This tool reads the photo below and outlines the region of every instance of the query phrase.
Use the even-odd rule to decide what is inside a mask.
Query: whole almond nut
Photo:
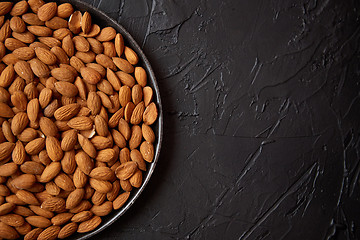
[[[51,224],[50,220],[42,216],[30,216],[26,218],[26,221],[31,225],[35,227],[44,228],[45,228],[51,225]]]
[[[63,239],[70,236],[76,232],[78,228],[78,224],[74,222],[70,222],[72,223],[69,223],[61,228],[60,232],[59,232],[57,237],[60,239]]]
[[[79,111],[81,106],[75,103],[73,104],[69,104],[65,106],[59,108],[54,112],[54,116],[57,120],[61,121],[68,120],[75,116]],[[81,118],[74,119],[74,117],[71,121],[69,126],[75,126],[71,128],[73,128],[80,130],[84,130],[86,129],[77,129],[79,128],[85,128],[89,129],[92,127],[92,123],[91,119],[85,118],[87,119]],[[81,126],[84,125],[86,126]]]
[[[59,161],[62,159],[63,155],[63,151],[62,151],[60,143],[58,139],[54,137],[50,136],[49,135],[46,139],[46,150],[51,160],[55,161]]]
[[[144,111],[145,109],[145,105],[143,101],[136,105],[136,106],[132,112],[130,120],[130,123],[134,125],[140,124],[143,118]],[[125,110],[126,112],[126,109]]]
[[[13,162],[19,165],[23,164],[25,162],[26,158],[26,153],[25,148],[22,142],[21,141],[17,141],[14,150],[13,148],[12,156]]]
[[[54,182],[48,182],[48,184],[47,182],[45,186],[46,192],[47,192],[52,195],[59,195],[59,194],[61,190]]]
[[[15,70],[13,65],[9,65],[1,72],[0,79],[0,86],[3,87],[8,87],[13,81],[15,77]]]
[[[119,121],[118,127],[119,131],[127,141],[130,139],[131,134],[131,130],[128,122],[126,122],[122,117]]]
[[[80,36],[76,36],[72,39],[76,50],[82,52],[88,52],[90,49],[90,45],[89,43],[84,37]]]
[[[57,39],[53,37],[38,37],[38,40],[42,43],[49,47],[50,48],[56,47],[60,47],[61,46],[61,42]],[[55,52],[54,54],[56,55]]]
[[[12,143],[15,143],[16,139],[13,133],[12,132],[10,123],[8,121],[4,121],[2,125],[2,132],[4,136],[5,139],[3,140],[6,140]]]
[[[130,178],[135,172],[138,168],[136,163],[132,161],[127,162],[123,163],[116,169],[115,173],[117,177],[121,180],[126,180]]]
[[[113,171],[110,168],[106,167],[98,167],[96,168],[95,168],[91,171],[89,176],[96,179],[107,181],[114,179],[115,175]]]
[[[57,4],[55,2],[51,2],[43,5],[39,8],[37,13],[38,17],[41,21],[47,21],[54,17],[56,15],[57,11]]]
[[[52,224],[58,226],[62,225],[66,223],[71,220],[74,215],[73,213],[63,212],[65,213],[60,213],[53,217],[51,219]]]
[[[110,41],[116,37],[116,30],[114,28],[110,27],[106,27],[102,29],[99,34],[96,38],[98,41],[103,42]]]
[[[35,55],[35,51],[32,48],[28,47],[22,47],[15,49],[13,52],[13,53],[18,59],[23,60],[28,60],[32,59]]]
[[[111,202],[115,200],[115,199],[118,195],[121,187],[120,185],[120,181],[119,180],[115,180],[117,181],[114,181],[112,185],[113,185],[112,189],[111,191],[107,193],[107,197],[108,201],[112,201]]]
[[[52,65],[56,63],[57,61],[57,57],[50,51],[44,48],[36,48],[35,51],[37,57],[44,63],[48,65]]]
[[[12,2],[1,2],[0,5],[0,15],[4,15],[10,12],[12,8],[13,4]]]
[[[105,68],[108,68],[114,71],[118,70],[117,69],[117,68],[112,59],[106,55],[104,54],[100,54],[96,55],[96,59],[95,57],[97,63],[101,65]]]
[[[91,140],[91,141],[96,149],[99,150],[111,147],[112,145],[112,140],[108,138],[100,136],[94,136]]]
[[[99,226],[102,221],[100,217],[99,216],[95,216],[90,219],[79,224],[77,231],[77,232],[82,233],[89,232],[93,230],[98,226]]]
[[[130,192],[125,192],[121,194],[113,201],[113,209],[115,209],[116,210],[121,208],[125,203],[128,199],[130,195]]]
[[[74,73],[69,70],[65,68],[56,68],[52,70],[51,71],[51,75],[55,78],[60,81],[71,82],[73,82],[75,78]]]
[[[120,88],[119,95],[119,101],[121,105],[121,106],[125,107],[131,100],[131,89],[127,86],[123,86]]]
[[[34,229],[29,232],[24,236],[24,240],[33,240],[37,239],[37,238],[43,230],[42,228],[36,228]]]
[[[133,76],[129,74],[122,71],[117,71],[116,74],[122,84],[129,86],[131,89],[135,84],[135,80]]]
[[[52,96],[52,90],[48,88],[45,88],[40,92],[39,97],[39,103],[42,109],[43,107],[43,109],[51,102]]]
[[[0,237],[6,239],[18,239],[20,236],[16,230],[12,227],[2,222],[0,222]],[[1,5],[0,7],[1,9]]]
[[[139,188],[141,186],[142,182],[142,172],[138,169],[129,179],[130,184],[134,187],[137,188]]]
[[[72,222],[82,222],[90,219],[93,215],[94,214],[90,211],[84,211],[80,212],[74,215],[71,219]]]
[[[130,155],[131,160],[137,163],[138,168],[143,171],[146,171],[146,164],[142,155],[140,151],[136,149],[132,149],[134,150],[131,150]]]
[[[135,67],[134,75],[137,82],[137,83],[143,87],[145,87],[147,83],[147,75],[145,70],[143,69],[145,68],[139,67]],[[150,88],[149,86],[148,88]]]
[[[45,25],[49,28],[55,30],[63,28],[67,28],[68,27],[68,23],[65,19],[58,17],[54,16],[56,17],[54,17],[49,20],[45,22]]]
[[[10,13],[11,16],[17,16],[22,15],[27,12],[28,8],[28,4],[27,1],[23,0],[24,1],[20,1],[15,4],[14,5],[11,10]]]
[[[16,206],[15,204],[11,203],[5,203],[1,205],[0,206],[0,215],[5,215],[9,213],[14,210],[14,209]]]
[[[136,53],[130,48],[126,46],[125,45],[124,53],[126,58],[132,65],[136,65],[138,63],[139,59]]]
[[[38,181],[45,183],[50,181],[58,175],[61,170],[61,166],[60,162],[53,162],[46,166],[43,172],[40,177],[40,180]]]
[[[15,136],[20,134],[26,127],[28,125],[29,121],[27,114],[24,112],[18,112],[13,118],[11,122],[11,129],[13,133]]]
[[[13,31],[12,36],[15,38],[19,40],[24,43],[29,44],[33,43],[35,40],[35,35],[28,31],[26,31],[21,33],[15,32],[14,33]]]
[[[72,34],[70,30],[67,28],[62,28],[55,30],[53,33],[53,37],[60,41],[63,41],[64,38],[68,36],[69,36],[71,40],[72,37]]]
[[[55,212],[60,212],[64,210],[65,208],[65,200],[62,198],[54,197],[53,197],[46,199],[41,205],[41,206],[43,209]]]
[[[158,112],[155,103],[150,103],[146,108],[143,115],[143,119],[144,123],[148,125],[152,125],[156,120],[158,116]]]
[[[73,178],[74,185],[77,187],[75,188],[81,188],[85,187],[85,186],[87,182],[87,176],[79,167],[75,170]]]
[[[113,209],[113,206],[112,202],[108,201],[102,204],[97,206],[95,205],[90,209],[91,213],[92,211],[94,215],[99,216],[105,216],[109,214]]]
[[[50,28],[43,26],[29,26],[28,25],[27,30],[34,35],[41,37],[48,37],[52,36],[53,32]]]
[[[77,134],[76,130],[70,130],[68,131],[67,131],[65,136],[63,138],[61,142],[61,147],[63,151],[68,151],[72,150],[75,146],[77,142]]]
[[[84,37],[91,38],[95,37],[99,34],[101,29],[100,29],[99,25],[95,24],[92,24],[92,25],[89,32],[87,34],[83,32],[80,32],[79,35]]]
[[[71,16],[71,15],[74,11],[74,10],[71,4],[69,3],[64,3],[60,5],[59,5],[57,9],[57,16],[63,18],[67,18]]]
[[[21,200],[27,203],[27,204],[36,205],[40,205],[40,203],[36,197],[30,192],[25,190],[20,190],[16,192],[16,196]]]
[[[116,54],[115,46],[113,42],[104,42],[102,43],[104,50],[104,54],[110,57],[115,57],[117,53]]]
[[[54,181],[57,186],[66,191],[73,191],[75,188],[74,184],[70,177],[67,175],[63,173],[59,173],[55,178]]]
[[[90,92],[88,95],[87,104],[92,113],[93,114],[95,115],[99,113],[101,108],[101,100],[99,96],[98,96],[96,92]]]
[[[31,100],[30,100],[28,104],[27,105],[27,114],[30,121],[35,122],[37,120],[40,109],[39,99],[35,98]]]
[[[121,133],[114,129],[111,130],[112,137],[114,141],[114,142],[118,147],[122,148],[126,147],[126,143],[127,144],[125,139]]]
[[[121,56],[124,50],[124,41],[122,35],[119,33],[117,33],[115,39],[115,49],[117,53],[118,57],[122,57]]]
[[[37,14],[33,13],[27,13],[22,15],[22,19],[25,20],[23,21],[30,25],[42,25],[45,23],[38,18]]]
[[[37,239],[40,240],[50,240],[55,239],[57,238],[61,228],[58,226],[50,226],[42,231],[39,235]]]
[[[91,50],[92,51],[97,54],[102,54],[104,50],[103,45],[97,40],[93,38],[87,38],[88,43],[89,42]]]
[[[95,148],[89,139],[85,137],[81,134],[78,134],[78,141],[83,150],[86,154],[92,158],[95,158],[97,153]],[[83,171],[86,173],[87,173],[87,171]]]
[[[66,207],[67,209],[71,209],[77,206],[82,200],[84,196],[85,192],[85,190],[81,188],[79,188],[71,192],[66,201]]]
[[[54,213],[52,212],[41,208],[40,206],[30,205],[29,208],[37,215],[44,217],[48,219],[52,218],[54,215]]]
[[[132,91],[132,100],[135,105],[136,105],[142,101],[143,94],[143,90],[141,86],[138,84],[137,84],[133,86]]]
[[[82,171],[87,175],[89,175],[94,166],[94,163],[92,159],[83,151],[79,151],[75,156],[75,160],[78,166],[81,170]]]
[[[54,84],[57,91],[62,95],[68,97],[74,97],[78,94],[78,90],[77,87],[73,84],[69,82],[62,82],[60,81]]]
[[[33,72],[35,76],[40,77],[44,77],[44,78],[49,76],[49,71],[50,73],[48,66],[38,59],[36,58],[34,58],[29,61],[29,62],[31,69]]]
[[[68,35],[62,39],[62,47],[63,49],[69,57],[72,57],[75,53],[75,47],[70,35]]]
[[[90,84],[97,84],[101,79],[101,75],[95,70],[91,68],[87,67],[84,67],[80,69],[81,76],[83,77],[84,81],[85,81]]]
[[[39,122],[40,128],[42,132],[44,135],[50,137],[48,136],[56,137],[58,134],[58,129],[52,120],[46,117],[41,117]]]
[[[90,178],[89,181],[90,184],[92,188],[93,188],[101,193],[106,193],[110,192],[112,188],[112,184],[110,182],[96,179],[94,178]]]
[[[115,65],[122,71],[126,73],[133,73],[134,71],[134,67],[126,60],[122,58],[117,57],[113,57],[112,59]]]
[[[8,50],[13,51],[19,48],[26,47],[28,46],[24,43],[14,38],[7,38],[4,43],[5,46]],[[2,60],[5,62],[7,61]],[[16,56],[14,55],[13,55],[14,57]],[[7,56],[2,56],[5,57]]]
[[[14,106],[15,107],[21,111],[25,111],[27,107],[27,103],[28,101],[27,97],[24,92],[19,91],[15,91],[11,96],[11,102]]]
[[[35,139],[38,135],[37,131],[35,129],[31,128],[27,128],[23,130],[22,133],[20,133],[17,137],[20,141],[25,142],[29,142]]]
[[[15,188],[20,189],[27,189],[31,187],[36,181],[36,179],[34,175],[30,174],[23,174],[13,179],[11,183]]]

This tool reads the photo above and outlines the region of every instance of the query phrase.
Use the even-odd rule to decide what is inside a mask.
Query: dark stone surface
[[[155,71],[161,92],[164,111],[164,140],[159,163],[145,191],[127,213],[110,227],[91,239],[329,239],[360,239],[360,191],[359,184],[360,162],[360,148],[359,144],[360,124],[360,38],[360,2],[355,0],[272,0],[268,1],[236,0],[185,0],[181,1],[167,0],[96,0],[87,2],[105,12],[125,27],[143,48]]]

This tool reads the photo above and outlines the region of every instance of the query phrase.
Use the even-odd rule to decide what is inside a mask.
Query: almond
[[[14,38],[8,38],[6,39],[4,44],[7,49],[11,51],[13,51],[19,48],[23,47],[27,47],[28,46],[24,43]]]
[[[119,121],[118,127],[119,131],[123,136],[126,139],[124,140],[129,140],[131,135],[131,130],[129,125],[128,122],[126,122],[122,117]]]
[[[69,3],[64,3],[60,5],[59,5],[57,9],[57,16],[63,18],[67,18],[71,16],[71,15],[74,11],[74,10],[71,4]]]
[[[41,21],[35,13],[27,13],[22,15],[22,19],[25,20],[23,21],[30,25],[43,25],[44,23],[45,22]]]
[[[61,190],[54,182],[47,182],[45,186],[46,192],[52,195],[59,195]]]
[[[89,211],[83,211],[81,212],[80,212],[74,215],[71,219],[72,222],[81,222],[85,221],[89,219],[93,216],[93,213]]]
[[[115,38],[116,34],[116,30],[114,28],[110,27],[106,27],[102,29],[99,34],[96,38],[98,41],[103,42],[110,41]]]
[[[27,107],[27,103],[28,101],[27,96],[23,93],[25,92],[17,91],[11,95],[11,102],[14,106],[15,107],[21,111],[25,111]]]
[[[51,218],[51,221],[53,225],[58,225],[56,226],[62,225],[69,221],[74,215],[75,214],[66,212],[64,213],[60,213],[55,216]]]
[[[112,142],[111,139],[105,137],[99,136],[95,136],[90,140],[96,149],[99,150],[111,147],[112,146]]]
[[[134,67],[129,63],[130,62],[126,60],[118,57],[113,57],[112,59],[115,65],[122,71],[126,73],[133,73],[134,71]]]
[[[94,178],[90,178],[89,181],[90,185],[97,191],[101,192],[102,193],[106,193],[110,192],[112,188],[112,184],[110,182],[96,179]]]
[[[93,38],[89,37],[90,38],[87,38],[88,43],[89,42],[91,50],[92,51],[97,54],[102,54],[104,50],[104,48],[102,44],[97,40]],[[99,30],[100,32],[100,29]]]
[[[75,160],[78,166],[81,170],[82,171],[87,175],[89,175],[94,166],[94,163],[92,159],[83,151],[79,151],[75,156]]]
[[[94,122],[96,131],[98,135],[106,137],[109,133],[109,131],[107,123],[100,115],[97,115],[95,118]]]
[[[101,65],[105,68],[108,68],[114,71],[118,70],[117,69],[116,65],[114,63],[111,58],[104,54],[98,54],[96,57],[96,62]]]
[[[0,222],[0,237],[6,239],[18,239],[20,237],[17,231],[12,227],[2,222]],[[1,4],[0,7],[1,9]]]
[[[130,120],[130,123],[134,125],[140,124],[143,118],[144,111],[145,109],[145,105],[143,101],[136,105],[136,106],[132,112]],[[126,112],[126,109],[125,110]]]
[[[138,84],[137,84],[133,86],[132,91],[132,100],[135,105],[136,105],[142,101],[143,94],[143,90],[141,86]]]
[[[53,32],[50,28],[43,26],[28,26],[27,28],[29,32],[33,34],[34,35],[41,37],[48,37],[52,36]]]
[[[62,82],[60,81],[54,84],[57,91],[62,95],[68,97],[74,97],[78,94],[78,90],[77,87],[73,84],[69,82]]]
[[[143,115],[143,120],[145,124],[149,125],[153,124],[156,120],[158,116],[158,112],[155,103],[150,103],[146,108]]]
[[[22,142],[21,141],[17,141],[14,150],[13,148],[12,157],[13,162],[19,165],[23,164],[25,162],[26,158],[26,153],[25,148]]]
[[[69,70],[65,68],[56,68],[51,70],[51,75],[55,78],[60,81],[71,82],[73,82],[75,78],[75,75]]]
[[[13,65],[9,65],[1,72],[0,79],[0,86],[3,87],[8,87],[13,81],[15,77],[15,70]]]
[[[25,142],[29,142],[35,139],[38,135],[38,134],[35,129],[31,128],[27,128],[25,129],[24,129],[22,133],[20,133],[17,137],[20,141]]]
[[[35,99],[30,100],[28,104],[27,105],[27,111],[28,119],[33,122],[35,122],[37,120],[40,108],[39,100],[37,98],[33,98]]]
[[[38,240],[53,240],[57,239],[59,233],[61,228],[58,226],[50,226],[42,231],[39,235],[37,239]]]
[[[48,88],[45,88],[40,92],[39,97],[39,103],[41,107],[42,108],[44,109],[50,102],[52,98],[52,90]]]
[[[34,184],[36,180],[34,175],[30,174],[23,174],[13,179],[12,182],[11,182],[14,187],[18,189],[26,189],[30,188]]]
[[[125,192],[121,194],[113,201],[113,209],[115,209],[116,210],[121,208],[125,203],[128,199],[130,195],[130,192]]]
[[[99,226],[102,221],[100,217],[99,216],[95,216],[90,219],[79,224],[77,231],[77,232],[82,233],[89,232],[93,230],[97,227]]]
[[[82,67],[80,70],[81,76],[83,77],[84,81],[90,84],[97,84],[101,79],[101,75],[95,70],[91,68],[87,67]]]
[[[132,161],[127,162],[123,163],[116,169],[115,173],[117,177],[121,180],[126,180],[130,178],[135,172],[138,168],[136,163]]]
[[[130,155],[131,160],[137,163],[138,168],[143,171],[146,171],[146,164],[142,155],[140,151],[136,149],[132,149],[134,150],[131,150]]]
[[[74,173],[73,180],[74,184],[76,187],[77,188],[83,188],[87,182],[87,177],[85,173],[78,167],[75,171]]]
[[[37,175],[39,175],[43,172],[44,168],[44,166],[40,163],[32,161],[26,161],[20,166],[20,170],[25,173]]]
[[[60,105],[57,99],[54,100],[43,110],[44,116],[49,117],[53,117],[56,110],[58,109]],[[59,126],[58,129],[60,130]]]
[[[92,113],[93,114],[95,115],[99,113],[101,108],[101,100],[99,96],[98,96],[96,92],[90,92],[88,95],[87,104]]]
[[[119,33],[117,33],[115,39],[115,47],[118,57],[122,57],[121,56],[124,50],[124,40],[121,34]]]
[[[15,49],[13,52],[13,53],[18,59],[23,60],[28,60],[32,59],[35,55],[35,51],[32,48],[28,47],[22,47]]]
[[[47,21],[54,17],[56,15],[57,11],[57,4],[55,2],[51,2],[43,5],[39,8],[37,13],[38,17],[41,21]]]
[[[88,117],[76,117],[74,118],[73,118],[67,123],[69,127],[70,127],[77,130],[88,130],[92,129],[93,125],[93,121]]]
[[[92,205],[89,201],[85,200],[83,200],[79,205],[69,211],[72,213],[77,213],[88,210],[90,209]]]
[[[119,147],[122,148],[126,147],[126,143],[127,144],[125,139],[121,133],[114,129],[112,129],[111,133],[115,144]]]
[[[135,104],[131,102],[130,103],[129,101],[125,107],[124,113],[124,117],[127,122],[130,122],[132,114],[135,108]]]
[[[79,111],[80,109],[80,105],[76,104],[69,104],[65,106],[59,108],[55,111],[54,116],[57,120],[61,121],[68,120],[75,116]],[[75,129],[84,127],[90,129],[89,124],[92,128],[92,123],[91,119],[85,118],[87,119],[82,118],[76,119],[73,118],[71,121],[69,126],[75,126],[71,128],[75,128]],[[77,129],[80,130],[84,130],[82,129]]]
[[[96,168],[95,168],[91,171],[89,177],[97,179],[107,181],[114,179],[115,175],[113,171],[110,168],[106,167],[98,167]]]
[[[40,42],[44,44],[50,48],[56,47],[60,47],[61,46],[61,42],[57,39],[53,37],[41,37],[39,36],[38,38]]]
[[[55,212],[59,212],[64,210],[65,208],[65,200],[62,198],[54,197],[53,197],[46,199],[41,205],[41,206],[43,209]]]
[[[75,188],[74,184],[71,178],[67,175],[63,173],[59,173],[55,178],[54,181],[57,186],[66,191],[73,191]]]
[[[32,230],[25,235],[24,240],[35,240],[43,230],[42,228],[36,228]]]
[[[113,182],[112,190],[111,191],[107,193],[107,199],[112,202],[112,201],[116,200],[115,199],[118,195],[121,187],[120,184],[119,180],[117,180]]]
[[[19,134],[25,129],[29,122],[29,120],[27,114],[24,112],[18,112],[13,118],[11,122],[11,129],[13,133],[15,136]]]
[[[12,132],[10,123],[8,121],[4,121],[2,125],[2,132],[6,140],[12,143],[14,143],[16,140],[14,134]]]
[[[78,141],[80,145],[86,154],[92,158],[96,158],[95,157],[97,153],[95,148],[89,139],[83,136],[82,134],[78,134]]]
[[[50,181],[58,175],[61,170],[61,164],[58,162],[53,162],[46,166],[43,172],[40,177],[40,180],[38,181],[45,183]]]
[[[138,63],[139,59],[136,53],[130,48],[126,46],[125,45],[124,53],[126,58],[132,65],[136,65]]]
[[[54,17],[49,20],[45,22],[45,25],[49,28],[55,30],[63,28],[67,28],[68,27],[68,23],[65,19],[58,17]]]
[[[30,192],[25,190],[20,190],[16,192],[16,196],[21,200],[28,204],[35,205],[40,205],[40,203],[36,197]]]
[[[67,131],[61,142],[61,147],[63,151],[69,151],[73,149],[77,142],[77,134],[76,130],[71,130]]]
[[[27,31],[21,33],[15,32],[14,33],[13,31],[12,36],[15,38],[21,41],[21,42],[29,44],[34,42],[35,41],[35,37],[31,32]]]
[[[145,68],[139,67],[135,67],[134,75],[137,82],[137,83],[143,87],[146,87],[147,81],[147,75],[145,70],[143,69]],[[152,89],[149,87],[148,87],[148,88]]]
[[[113,209],[113,205],[112,202],[108,201],[100,205],[94,205],[90,210],[94,215],[99,216],[105,216],[109,214]]]
[[[37,57],[44,63],[48,65],[52,65],[56,63],[57,61],[57,57],[50,51],[44,48],[36,48],[35,51]]]
[[[20,1],[15,4],[14,5],[11,10],[10,13],[11,16],[18,16],[23,14],[27,12],[28,8],[28,4],[27,1],[23,0],[24,1]]]
[[[58,139],[54,137],[50,136],[49,135],[46,139],[46,150],[51,160],[55,161],[59,161],[62,159],[63,155],[63,151],[62,151],[60,143]]]
[[[81,27],[82,31],[86,34],[90,32],[92,23],[91,19],[91,15],[87,12],[85,12],[82,17],[81,22]]]
[[[81,202],[83,198],[85,193],[84,189],[80,188],[71,192],[66,201],[66,207],[67,209],[71,209],[75,207]]]
[[[116,71],[116,74],[119,79],[121,83],[131,88],[135,85],[135,79],[129,74],[122,71],[118,71],[117,73]]]
[[[59,232],[57,237],[60,239],[64,239],[64,238],[68,237],[76,232],[78,228],[78,224],[74,222],[72,222],[68,224],[61,228],[60,232]]]
[[[80,36],[76,36],[72,39],[74,44],[74,45],[77,51],[84,52],[88,52],[90,49],[90,45],[89,43],[84,37]]]
[[[69,57],[72,57],[74,55],[75,51],[75,47],[70,35],[67,35],[67,36],[63,38],[62,43],[62,47],[63,49]]]
[[[102,43],[104,50],[104,54],[110,57],[114,57],[116,56],[116,52],[114,43],[112,42],[104,42]]]
[[[48,77],[49,75],[49,70],[48,66],[38,59],[36,58],[34,58],[29,61],[29,62],[31,69],[36,76],[39,77]]]
[[[16,206],[15,204],[11,203],[5,203],[1,205],[0,206],[0,215],[4,215],[10,213]]]
[[[25,147],[26,152],[31,155],[34,155],[39,153],[45,146],[45,139],[43,138],[38,138],[29,142]]]

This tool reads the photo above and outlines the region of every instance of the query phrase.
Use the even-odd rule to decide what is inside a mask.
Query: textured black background
[[[356,0],[229,0],[225,1],[213,0],[87,0],[93,5],[119,22],[132,34],[152,63],[160,87],[164,110],[164,140],[160,159],[155,172],[144,192],[129,211],[110,227],[92,239],[322,239],[360,239],[360,191],[359,187],[360,159],[359,135],[360,131],[360,63],[359,59],[360,27],[360,1]]]

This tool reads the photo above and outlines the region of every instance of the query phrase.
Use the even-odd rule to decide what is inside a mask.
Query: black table
[[[335,239],[360,239],[360,191],[359,187],[360,159],[359,122],[360,114],[360,50],[360,2],[356,0],[311,0],[289,1],[285,0],[263,1],[241,0],[224,1],[210,0],[163,1],[157,0],[87,0],[122,24],[143,48],[155,71],[161,91],[164,110],[164,139],[160,160],[152,178],[142,195],[125,215],[105,231],[92,239]]]

